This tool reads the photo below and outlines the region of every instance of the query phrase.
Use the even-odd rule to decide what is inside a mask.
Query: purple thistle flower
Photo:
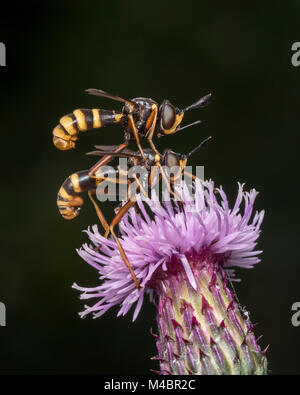
[[[158,355],[155,359],[159,360],[161,374],[259,374],[267,372],[267,361],[265,355],[256,342],[248,315],[241,309],[228,285],[228,280],[236,280],[233,267],[251,268],[261,260],[257,257],[262,251],[255,250],[264,212],[253,214],[253,206],[257,193],[254,189],[249,192],[243,192],[243,185],[239,184],[238,194],[234,206],[230,210],[226,195],[221,188],[214,188],[214,184],[211,180],[204,183],[195,181],[193,195],[184,182],[176,190],[185,204],[174,201],[162,201],[146,199],[140,194],[137,198],[138,212],[132,207],[119,224],[120,234],[120,241],[142,287],[138,290],[120,255],[119,250],[114,240],[103,238],[96,225],[86,231],[93,245],[84,244],[78,253],[89,264],[99,271],[101,284],[94,288],[84,288],[74,284],[74,288],[82,292],[81,299],[98,299],[94,305],[84,307],[81,318],[92,312],[94,318],[99,317],[114,305],[120,305],[118,316],[125,315],[134,304],[133,321],[137,318],[142,306],[145,294],[149,294],[150,300],[156,303],[159,335],[154,335],[157,343]],[[244,207],[241,212],[241,205],[244,200]]]

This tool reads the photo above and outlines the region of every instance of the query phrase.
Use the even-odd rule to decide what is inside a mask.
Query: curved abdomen
[[[89,170],[84,170],[77,173],[74,173],[66,179],[59,190],[57,197],[57,205],[61,215],[65,219],[72,219],[76,217],[79,213],[80,209],[83,204],[83,199],[78,194],[82,192],[96,189],[96,179],[89,177]]]
[[[62,117],[59,122],[59,124],[53,130],[53,142],[56,147],[61,150],[68,150],[75,147],[75,142],[78,138],[79,133],[94,129],[119,123],[123,117],[123,114],[119,112],[96,109],[78,109],[71,113]]]

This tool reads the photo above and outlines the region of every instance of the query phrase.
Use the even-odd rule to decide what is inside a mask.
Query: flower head
[[[227,198],[222,188],[214,188],[214,183],[210,181],[203,183],[196,181],[193,195],[183,182],[177,191],[185,204],[174,201],[162,201],[146,199],[139,195],[137,200],[138,212],[133,208],[124,216],[119,225],[121,243],[142,287],[137,289],[129,272],[123,261],[116,243],[111,239],[105,239],[100,233],[96,224],[86,231],[93,245],[84,244],[78,253],[86,262],[99,271],[102,283],[94,288],[84,288],[74,284],[73,287],[83,292],[80,298],[85,299],[95,298],[99,300],[91,307],[87,306],[81,317],[93,312],[94,318],[99,317],[114,305],[121,305],[118,315],[125,315],[136,302],[133,320],[137,317],[142,306],[145,292],[152,298],[158,282],[172,273],[183,271],[192,287],[197,288],[193,268],[199,262],[208,259],[225,271],[230,278],[234,278],[234,267],[251,268],[261,260],[257,257],[261,252],[255,249],[264,212],[256,212],[251,221],[253,206],[257,193],[254,189],[249,192],[243,192],[243,185],[239,184],[238,193],[234,206],[230,210]],[[150,216],[147,206],[154,215]],[[244,209],[240,209],[244,200]]]
[[[118,315],[125,315],[135,303],[134,321],[141,310],[145,293],[156,300],[158,335],[154,335],[159,355],[153,358],[159,360],[161,374],[263,374],[267,372],[266,352],[261,350],[254,336],[248,312],[241,308],[226,280],[235,278],[234,267],[252,268],[259,260],[258,255],[262,252],[255,249],[264,212],[252,214],[257,191],[244,192],[240,183],[234,207],[230,210],[227,198],[222,188],[215,188],[212,181],[202,183],[196,181],[192,195],[184,182],[176,189],[183,202],[163,200],[163,202],[137,197],[137,211],[133,208],[124,216],[119,225],[120,233],[119,239],[140,284],[142,289],[137,289],[133,279],[123,261],[115,241],[101,236],[96,225],[86,231],[93,245],[84,245],[78,252],[82,258],[99,271],[102,283],[94,288],[82,288],[75,284],[74,287],[82,292],[81,298],[85,299],[96,298],[97,302],[92,306],[86,306],[82,317],[92,312],[95,319],[100,316],[113,306],[121,305]]]

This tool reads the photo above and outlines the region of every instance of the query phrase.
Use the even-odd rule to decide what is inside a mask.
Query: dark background
[[[155,327],[155,310],[147,300],[136,322],[131,322],[131,312],[124,318],[116,318],[116,308],[97,320],[80,320],[76,313],[83,309],[84,301],[79,301],[77,292],[70,288],[74,281],[84,286],[96,286],[98,273],[81,260],[75,250],[87,239],[82,230],[96,222],[95,214],[87,199],[80,216],[74,221],[64,221],[57,212],[56,194],[63,180],[73,172],[90,167],[94,160],[83,155],[95,144],[118,144],[123,136],[118,127],[91,132],[81,136],[76,149],[69,152],[57,151],[52,144],[52,130],[61,116],[81,107],[121,108],[118,103],[85,95],[84,88],[95,87],[130,98],[138,96],[151,97],[159,102],[166,97],[179,106],[187,106],[204,94],[212,91],[214,100],[208,108],[187,114],[185,121],[204,120],[202,125],[159,141],[159,147],[170,147],[185,153],[208,135],[214,135],[214,142],[190,164],[205,164],[205,175],[224,187],[229,196],[234,197],[238,180],[261,191],[255,208],[267,210],[259,245],[264,250],[263,261],[250,271],[238,270],[242,282],[236,286],[241,303],[250,310],[252,322],[260,322],[255,334],[263,334],[262,346],[270,343],[269,366],[273,374],[300,373],[300,329],[291,325],[291,304],[300,300],[299,213],[299,91],[300,69],[291,65],[291,44],[300,40],[299,25],[299,1],[271,2],[173,2],[71,1],[25,2],[9,7],[0,17],[0,40],[7,46],[7,66],[0,69],[1,186],[1,230],[0,299],[7,306],[7,326],[0,328],[0,373],[71,373],[124,374],[147,373],[158,365],[149,358],[156,354],[154,340],[150,334],[150,327]],[[107,203],[104,212],[110,217],[113,208]]]

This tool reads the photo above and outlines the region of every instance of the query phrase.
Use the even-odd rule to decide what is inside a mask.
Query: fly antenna
[[[210,100],[212,95],[210,92],[208,95],[204,96],[201,98],[196,102],[189,106],[184,109],[184,111],[187,111],[193,109],[203,108],[207,106],[210,102]]]
[[[204,140],[195,148],[189,153],[185,156],[188,158],[192,156],[192,155],[196,153],[203,148],[205,148],[206,145],[211,141],[212,137],[213,136],[210,136]]]

